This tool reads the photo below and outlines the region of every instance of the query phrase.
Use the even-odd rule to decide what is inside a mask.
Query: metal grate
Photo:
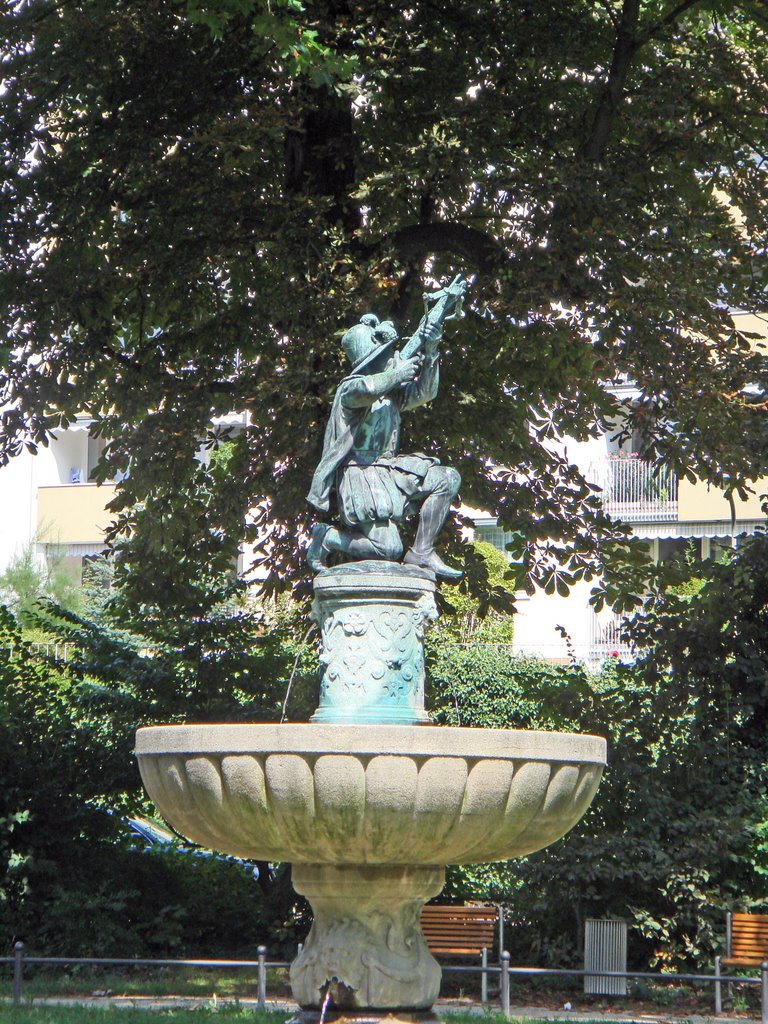
[[[585,927],[584,969],[588,972],[606,971],[611,972],[627,972],[627,922],[619,919],[586,919]],[[603,995],[627,995],[627,978],[596,975],[584,977],[584,994]]]
[[[675,472],[666,466],[656,466],[631,454],[610,456],[606,459],[597,460],[590,464],[586,476],[602,489],[602,499],[604,510],[612,516],[632,522],[660,522],[678,520],[678,482]]]

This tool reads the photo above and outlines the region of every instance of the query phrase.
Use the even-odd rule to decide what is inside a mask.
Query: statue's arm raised
[[[435,398],[438,392],[439,384],[439,355],[434,351],[425,355],[418,378],[404,387],[400,404],[401,409],[405,411],[427,404]]]
[[[341,399],[344,405],[351,408],[369,405],[381,397],[403,384],[413,380],[418,375],[421,364],[421,357],[413,357],[409,359],[400,360],[383,372],[366,376],[352,377],[344,387]]]
[[[400,359],[408,359],[421,352],[429,355],[433,354],[442,335],[442,323],[430,324],[425,316],[416,331],[400,351]]]

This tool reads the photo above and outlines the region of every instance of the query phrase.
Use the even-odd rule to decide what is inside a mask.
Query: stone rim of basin
[[[607,744],[605,738],[593,735],[538,731],[478,728],[470,727],[332,724],[311,723],[305,724],[274,723],[250,724],[186,723],[182,724],[145,726],[137,730],[135,752],[138,757],[154,754],[185,754],[276,753],[321,754],[336,753],[362,756],[397,755],[424,757],[448,757],[580,762],[606,764]]]

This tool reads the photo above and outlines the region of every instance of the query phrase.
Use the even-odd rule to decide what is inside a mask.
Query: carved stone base
[[[347,865],[293,864],[292,871],[293,887],[310,901],[315,918],[305,946],[290,968],[293,996],[303,1010],[320,1010],[329,994],[325,1009],[336,1016],[348,1010],[355,1015],[364,1010],[429,1010],[439,993],[441,969],[430,953],[421,930],[420,915],[423,904],[441,891],[445,880],[444,868],[395,865]]]
[[[321,630],[323,644],[320,659],[320,703],[311,720],[322,723],[420,724],[430,722],[424,708],[424,666],[423,637],[427,625],[437,617],[434,573],[415,566],[373,560],[346,564],[324,570],[315,577],[313,615]]]

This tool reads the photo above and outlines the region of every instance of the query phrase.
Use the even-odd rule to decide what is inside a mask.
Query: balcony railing
[[[615,456],[590,464],[587,479],[601,487],[604,511],[615,517],[634,522],[675,521],[678,517],[678,481],[675,473],[667,467],[655,467],[650,463],[632,456]]]
[[[586,658],[587,662],[600,664],[609,659],[615,659],[623,661],[633,661],[636,655],[634,650],[623,635],[624,623],[620,615],[600,616],[591,611],[589,621],[589,630],[588,653]]]

